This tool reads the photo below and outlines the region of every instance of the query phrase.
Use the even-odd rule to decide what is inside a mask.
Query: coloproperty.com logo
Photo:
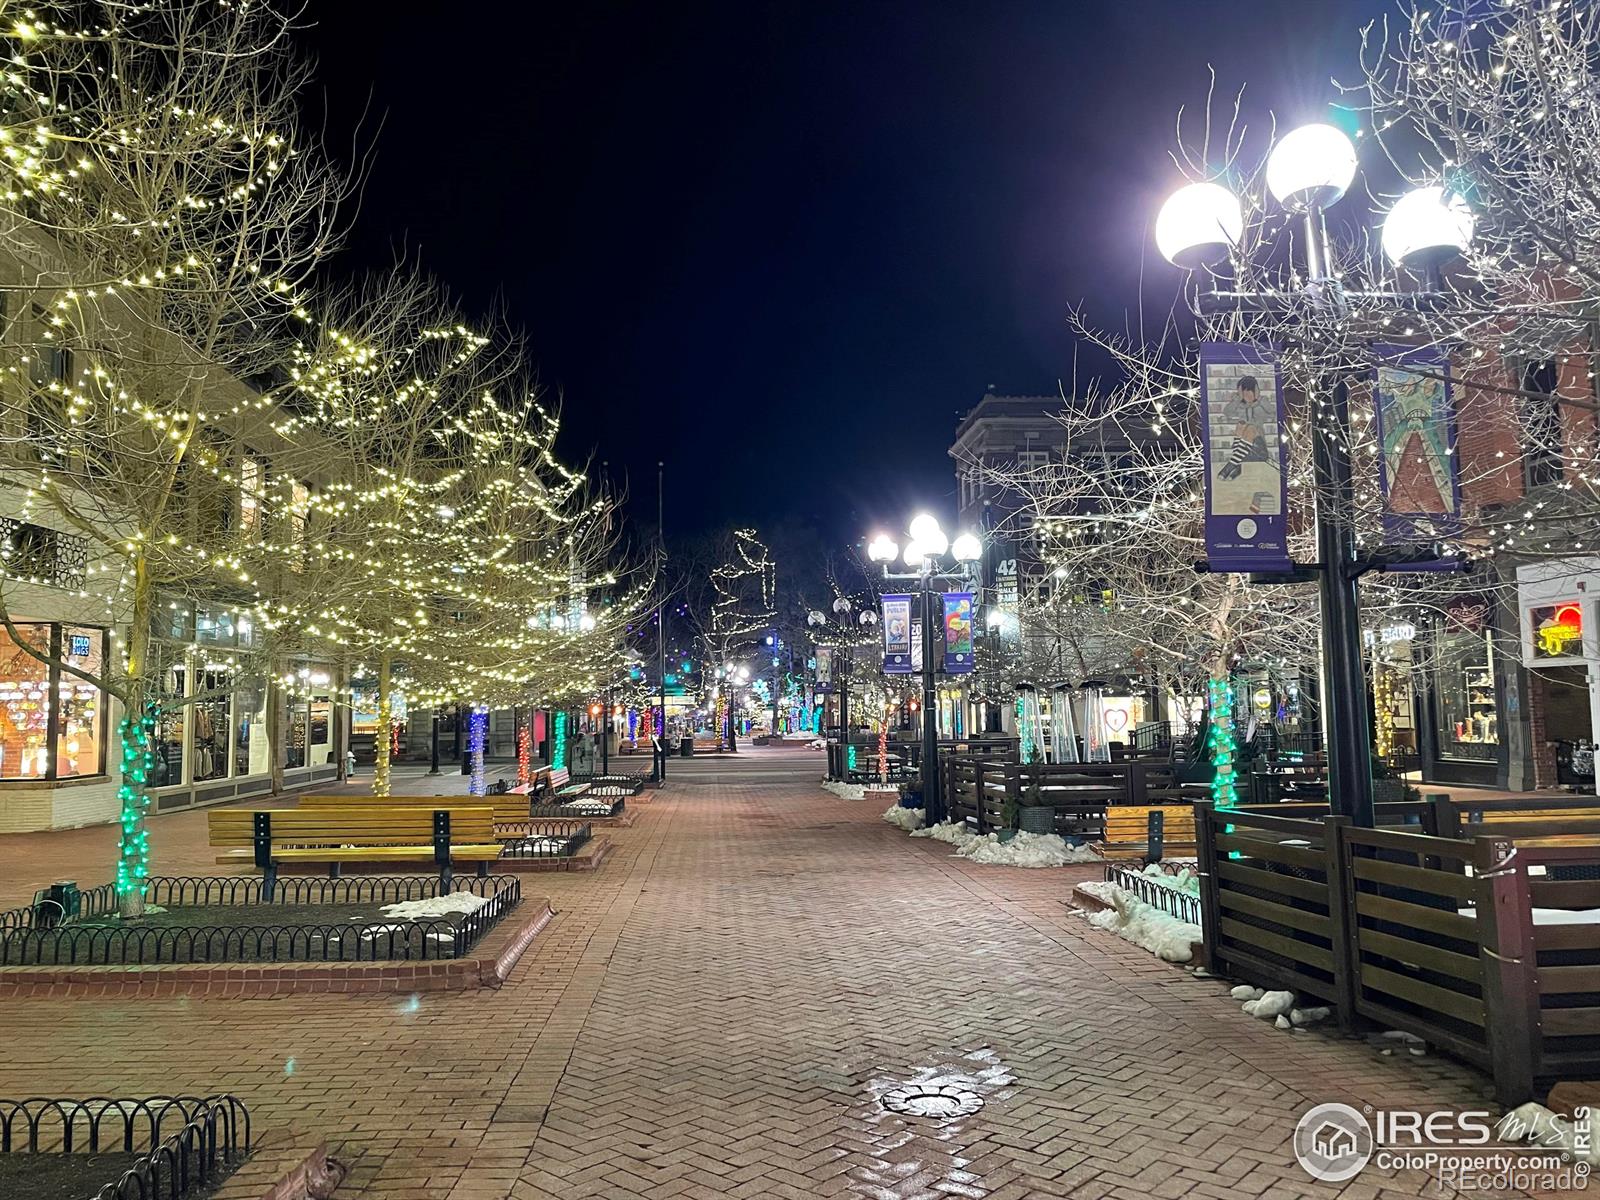
[[[1326,1102],[1307,1111],[1298,1121],[1292,1142],[1296,1159],[1313,1180],[1332,1183],[1347,1182],[1371,1164],[1385,1171],[1422,1171],[1456,1191],[1573,1191],[1588,1188],[1597,1122],[1589,1109],[1580,1109],[1572,1119],[1522,1116],[1523,1109],[1499,1117],[1487,1111],[1379,1109]]]

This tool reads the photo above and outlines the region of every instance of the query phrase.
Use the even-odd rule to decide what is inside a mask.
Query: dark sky
[[[501,304],[530,337],[544,383],[563,397],[567,456],[595,454],[632,479],[634,503],[653,510],[655,461],[666,460],[668,533],[804,516],[842,540],[926,506],[954,515],[949,445],[957,416],[992,384],[1009,393],[1052,393],[1073,368],[1064,310],[1081,301],[1102,322],[1121,326],[1141,287],[1163,311],[1178,281],[1153,252],[1147,227],[1178,174],[1168,159],[1179,105],[1202,105],[1211,63],[1225,93],[1239,85],[1290,123],[1321,116],[1334,95],[1329,76],[1354,77],[1359,24],[1387,10],[1381,0],[1112,0],[1090,4],[1034,2],[538,3],[386,6],[318,0],[309,34],[333,146],[344,153],[363,112],[377,155],[345,266],[386,265],[403,244],[477,310]]]

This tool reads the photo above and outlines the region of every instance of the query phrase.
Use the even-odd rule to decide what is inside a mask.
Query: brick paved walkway
[[[261,1129],[291,1125],[324,1135],[355,1170],[339,1194],[386,1200],[542,1200],[546,1197],[928,1197],[1271,1197],[1420,1195],[1424,1181],[1363,1175],[1340,1191],[1311,1185],[1286,1149],[1296,1116],[1313,1102],[1477,1103],[1483,1080],[1443,1059],[1382,1059],[1360,1042],[1282,1033],[1243,1016],[1218,982],[1199,981],[1083,924],[1060,904],[1077,872],[978,868],[890,828],[865,806],[819,792],[815,752],[753,749],[736,761],[673,764],[673,779],[615,839],[620,849],[598,874],[529,877],[561,914],[500,991],[448,996],[104,1003],[12,1002],[4,1011],[0,1095],[233,1091],[247,1100]],[[911,1078],[967,1082],[988,1101],[976,1116],[945,1126],[887,1117],[874,1100],[879,1091]],[[78,833],[0,839],[9,894],[55,873]],[[152,834],[163,873],[205,863],[203,813],[160,819]]]

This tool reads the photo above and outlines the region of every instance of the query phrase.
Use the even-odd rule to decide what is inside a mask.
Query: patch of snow
[[[1181,868],[1175,873],[1169,873],[1158,864],[1150,863],[1143,869],[1142,876],[1151,883],[1189,895],[1198,896],[1200,892],[1198,876],[1194,870],[1188,867]]]
[[[1275,1017],[1274,1023],[1276,1028],[1286,1030],[1292,1028],[1292,1024],[1290,1018],[1280,1014]]]
[[[1321,1022],[1331,1016],[1332,1008],[1323,1006],[1306,1008],[1294,1008],[1289,1014],[1289,1020],[1295,1027],[1300,1027]]]
[[[386,917],[416,920],[442,916],[452,913],[471,914],[488,903],[487,899],[468,892],[458,892],[383,906],[379,911]],[[404,925],[387,928],[405,929]]]
[[[865,792],[864,785],[839,781],[826,781],[821,784],[823,789],[842,799],[851,800],[860,800],[864,798]]]
[[[1186,964],[1192,957],[1192,944],[1202,940],[1201,927],[1181,921],[1160,909],[1143,901],[1125,889],[1107,884],[1105,897],[1112,906],[1100,912],[1087,914],[1087,921],[1096,927],[1110,932],[1157,955],[1165,961]]]
[[[1036,868],[1060,866],[1103,861],[1089,846],[1070,846],[1060,836],[1019,831],[1009,841],[1001,842],[998,834],[975,836],[956,847],[956,854],[976,863]]]
[[[1253,1001],[1261,998],[1265,993],[1264,989],[1253,987],[1249,985],[1238,985],[1231,989],[1230,994],[1231,998],[1238,1001]]]
[[[1497,1125],[1497,1135],[1504,1140],[1525,1141],[1542,1149],[1564,1152],[1576,1162],[1586,1163],[1593,1167],[1600,1167],[1600,1139],[1595,1136],[1600,1123],[1592,1113],[1581,1126],[1571,1118],[1555,1112],[1535,1102],[1529,1102],[1507,1113]]]
[[[924,809],[906,808],[896,804],[891,806],[883,813],[883,820],[899,828],[908,832],[918,829],[922,826],[925,818]]]
[[[964,822],[951,822],[947,821],[912,831],[912,837],[927,838],[955,846],[958,851],[974,841],[981,840],[981,836],[967,829]]]
[[[1296,997],[1292,991],[1268,991],[1258,998],[1244,1003],[1241,1009],[1246,1013],[1260,1019],[1270,1020],[1284,1015],[1294,1008]]]
[[[1536,907],[1532,909],[1534,925],[1587,924],[1600,924],[1600,909],[1590,909],[1576,910]],[[1458,909],[1460,915],[1468,917],[1476,917],[1476,909],[1471,906]]]

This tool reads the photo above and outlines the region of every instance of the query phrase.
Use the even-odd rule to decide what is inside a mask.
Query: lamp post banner
[[[881,596],[881,623],[883,634],[883,672],[888,673],[910,673],[913,669],[912,597],[907,594],[889,594]]]
[[[1384,538],[1386,542],[1422,542],[1459,535],[1461,528],[1461,501],[1456,446],[1457,433],[1448,358],[1441,349],[1380,345],[1372,347],[1379,360],[1374,379],[1375,430],[1379,447],[1378,464]],[[1421,367],[1426,374],[1406,368]]]
[[[815,654],[815,675],[814,690],[816,694],[828,694],[832,692],[832,675],[834,647],[818,645]]]
[[[969,592],[950,592],[943,594],[944,652],[944,671],[949,674],[971,673],[974,665],[973,629],[974,596]]]
[[[1200,357],[1206,556],[1213,572],[1287,572],[1291,566],[1287,543],[1287,473],[1283,440],[1284,410],[1280,372],[1273,354],[1259,347],[1242,343],[1208,342],[1202,345]]]

